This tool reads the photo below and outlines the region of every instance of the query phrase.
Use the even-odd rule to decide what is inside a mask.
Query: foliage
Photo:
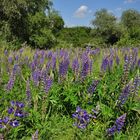
[[[87,27],[70,27],[72,28],[64,27],[66,28],[62,29],[58,35],[58,39],[64,41],[69,44],[72,44],[74,48],[75,47],[84,47],[84,45],[90,43],[91,38],[90,34],[91,28]]]
[[[120,39],[121,33],[119,29],[119,27],[116,22],[117,20],[115,16],[111,13],[109,13],[106,9],[102,9],[98,11],[95,14],[95,18],[92,22],[93,25],[96,30],[95,31],[93,35],[97,37],[101,37],[104,41],[105,43],[113,45],[115,43]]]
[[[16,39],[15,38],[19,40],[21,43],[26,42],[32,45],[32,46],[36,46],[41,48],[45,48],[50,47],[55,44],[55,33],[62,29],[64,24],[63,20],[58,14],[56,11],[52,10],[52,2],[49,0],[43,0],[39,1],[39,2],[35,0],[31,2],[30,2],[26,0],[10,2],[6,0],[4,1],[0,1],[0,16],[1,14],[0,21],[1,19],[0,28],[1,33],[0,35],[9,42],[10,40],[11,42]]]
[[[74,139],[86,140],[87,139],[132,139],[140,137],[139,127],[140,121],[140,105],[139,101],[140,97],[140,77],[139,73],[140,65],[140,57],[139,48],[124,48],[120,49],[116,48],[104,49],[95,49],[87,48],[85,49],[77,48],[49,50],[35,50],[23,48],[17,51],[1,50],[0,63],[0,123],[0,137],[4,136],[5,139],[31,139],[36,138],[41,140],[48,139],[69,140]]]

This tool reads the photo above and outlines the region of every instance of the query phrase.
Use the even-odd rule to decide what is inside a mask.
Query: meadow
[[[17,51],[1,50],[0,61],[0,139],[9,140],[79,140],[140,140],[140,57],[140,48],[113,48],[103,49],[95,48],[97,49],[88,48],[84,49],[80,48],[74,48],[42,50],[35,50],[24,47]]]

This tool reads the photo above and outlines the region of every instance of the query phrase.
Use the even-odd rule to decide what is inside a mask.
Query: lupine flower
[[[92,73],[93,61],[91,60],[89,60],[89,69],[90,75]]]
[[[48,51],[47,57],[50,58],[51,58],[53,54],[52,51]]]
[[[85,61],[87,62],[83,63],[82,67],[81,76],[83,78],[84,78],[88,75],[89,69],[89,61]]]
[[[44,62],[44,57],[41,57],[40,60],[40,64],[43,64]]]
[[[51,62],[52,66],[52,69],[55,70],[56,66],[56,54],[54,53],[52,57],[52,64]]]
[[[26,100],[28,105],[30,106],[31,104],[31,93],[29,80],[27,80],[26,87]]]
[[[17,101],[16,102],[14,101],[9,102],[11,103],[11,107],[9,107],[7,111],[9,115],[10,114],[13,114],[14,112],[14,116],[19,117],[24,117],[25,113],[24,114],[23,109],[25,105],[21,102]]]
[[[19,126],[19,121],[15,120],[14,120],[10,122],[10,124],[12,127],[16,127]]]
[[[75,74],[78,74],[79,67],[79,63],[77,58],[75,58],[72,63],[72,69]]]
[[[17,61],[19,60],[19,56],[17,54],[15,57],[16,62]]]
[[[34,60],[30,65],[30,67],[32,71],[35,70],[36,66],[34,62]]]
[[[18,64],[15,64],[13,67],[13,74],[15,77],[17,72],[19,69],[17,68],[19,68]]]
[[[134,79],[132,87],[132,91],[130,92],[132,92],[136,95],[138,95],[138,93],[140,86],[140,79],[139,75],[136,75],[136,77]]]
[[[8,112],[7,110],[8,114],[12,114],[14,112],[14,108],[12,107],[8,108]]]
[[[51,66],[51,61],[48,61],[46,65],[46,72],[49,73]]]
[[[41,75],[41,71],[38,69],[36,69],[36,70],[32,72],[32,78],[35,85],[38,86],[39,84],[39,80]]]
[[[102,61],[101,70],[105,72],[107,70],[109,63],[108,57],[105,57]]]
[[[74,126],[75,126],[81,129],[85,129],[90,122],[91,119],[95,119],[97,114],[94,113],[94,112],[91,114],[87,113],[87,111],[82,109],[79,107],[78,108],[77,106],[76,111],[73,115],[72,113],[72,116],[75,120]]]
[[[140,69],[140,58],[138,61],[138,66]]]
[[[9,63],[12,63],[13,60],[12,57],[9,57],[8,60]]]
[[[68,70],[69,63],[69,59],[67,58],[63,60],[59,63],[59,73],[60,77],[63,77],[63,79],[66,75]]]
[[[95,91],[97,86],[99,82],[99,80],[95,80],[95,82],[94,80],[88,89],[88,92],[91,94],[95,92],[93,91]]]
[[[45,82],[44,88],[46,93],[48,93],[48,92],[50,89],[52,85],[52,79],[50,77],[46,79]]]
[[[20,108],[23,108],[25,106],[24,103],[17,101],[16,102],[16,106]]]
[[[12,73],[10,77],[10,78],[6,86],[6,90],[9,91],[13,88],[15,80],[15,77]]]
[[[6,116],[5,118],[4,116],[3,123],[7,124],[9,120],[9,117]]]
[[[116,64],[119,65],[120,64],[120,60],[118,56],[116,56]]]
[[[22,110],[16,110],[14,115],[17,117],[24,117],[24,112],[23,114]]]
[[[125,103],[129,96],[130,92],[130,85],[129,84],[127,85],[126,86],[123,90],[123,91],[119,97],[118,102],[118,106],[122,106],[124,103],[125,105]]]
[[[124,72],[122,79],[122,84],[123,86],[126,85],[126,84],[128,80],[128,76],[130,68],[130,59],[126,54],[125,56],[125,60],[123,70],[123,74]]]
[[[126,113],[124,114],[118,118],[117,118],[115,123],[111,128],[107,129],[107,132],[109,136],[111,136],[115,134],[115,132],[118,132],[119,133],[124,125],[124,124],[126,117]]]
[[[5,57],[6,56],[8,55],[8,51],[6,50],[4,50]]]
[[[19,50],[20,54],[24,53],[23,52],[23,49],[22,48]]]
[[[45,54],[45,51],[43,49],[41,52],[41,53],[42,58]]]
[[[108,63],[109,69],[110,70],[111,70],[113,65],[113,57],[112,55],[109,59],[109,65]]]

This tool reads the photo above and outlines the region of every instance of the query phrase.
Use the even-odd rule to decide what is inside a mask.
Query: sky
[[[134,9],[140,11],[140,0],[52,0],[53,2],[53,6],[55,10],[57,10],[64,20],[65,24],[65,26],[69,27],[78,26],[92,26],[91,23],[91,21],[95,18],[94,15],[96,11],[102,9],[100,8],[105,8],[110,12],[112,12],[115,16],[119,18],[121,17],[121,13],[125,10],[130,9]]]

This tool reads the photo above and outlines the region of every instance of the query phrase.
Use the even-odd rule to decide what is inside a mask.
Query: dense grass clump
[[[27,139],[52,140],[90,140],[97,139],[101,140],[112,139],[140,139],[140,77],[139,73],[140,67],[140,52],[139,48],[134,48],[132,49],[128,48],[118,49],[114,48],[108,49],[94,49],[89,48],[83,49],[77,48],[73,49],[41,50],[29,50],[24,48],[17,51],[9,51],[5,50],[1,52],[0,61],[0,139],[2,138],[10,140],[29,140]]]

